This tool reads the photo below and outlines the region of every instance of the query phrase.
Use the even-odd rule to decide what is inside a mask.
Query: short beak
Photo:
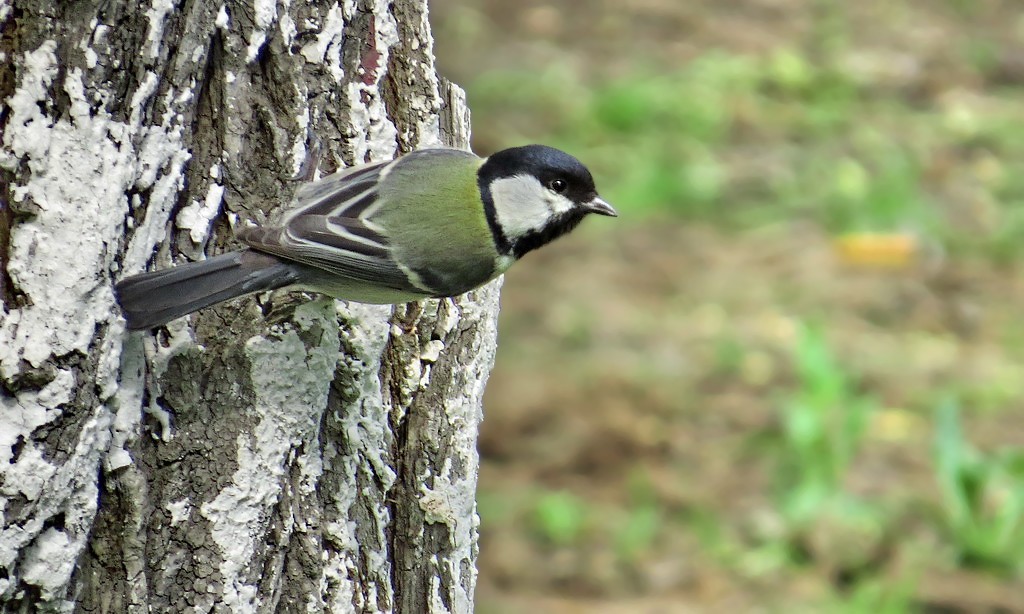
[[[617,211],[607,202],[598,196],[594,196],[596,197],[584,205],[587,211],[598,214],[613,217],[617,217],[618,215]]]

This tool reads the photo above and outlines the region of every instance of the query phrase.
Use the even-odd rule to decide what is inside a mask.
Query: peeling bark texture
[[[71,612],[470,612],[476,575],[477,519],[474,498],[478,463],[475,444],[483,387],[494,357],[498,287],[495,283],[464,297],[392,307],[348,304],[307,295],[277,293],[233,301],[150,333],[127,333],[114,303],[112,283],[123,276],[229,250],[234,225],[273,218],[289,200],[310,148],[321,150],[321,173],[437,143],[466,147],[469,121],[462,91],[435,75],[425,0],[225,0],[213,3],[176,0],[0,0],[0,581],[0,610]]]

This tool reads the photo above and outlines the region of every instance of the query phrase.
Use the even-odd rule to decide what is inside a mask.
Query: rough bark
[[[156,333],[126,333],[113,302],[112,282],[120,276],[230,249],[232,225],[271,218],[289,199],[310,146],[322,148],[322,172],[439,142],[465,147],[469,122],[461,91],[435,76],[424,0],[152,2],[120,0],[0,0],[0,300],[0,603],[5,611],[469,612],[476,575],[475,441],[484,382],[493,361],[497,284],[459,298],[393,307],[350,304],[293,293],[243,299],[205,311]]]

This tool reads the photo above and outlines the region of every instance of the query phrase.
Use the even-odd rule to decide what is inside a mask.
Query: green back
[[[496,260],[498,256],[479,193],[476,174],[483,160],[471,153],[459,150],[435,149],[411,153],[394,165],[378,190],[386,204],[375,218],[388,232],[398,261],[422,276],[430,286],[441,290],[440,294],[457,294],[477,286],[496,276]]]

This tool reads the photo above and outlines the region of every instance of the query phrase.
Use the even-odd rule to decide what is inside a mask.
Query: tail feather
[[[277,289],[298,282],[300,268],[272,256],[250,250],[244,250],[221,255],[202,261],[129,277],[116,284],[115,292],[130,330],[150,329],[203,308],[250,293]]]

